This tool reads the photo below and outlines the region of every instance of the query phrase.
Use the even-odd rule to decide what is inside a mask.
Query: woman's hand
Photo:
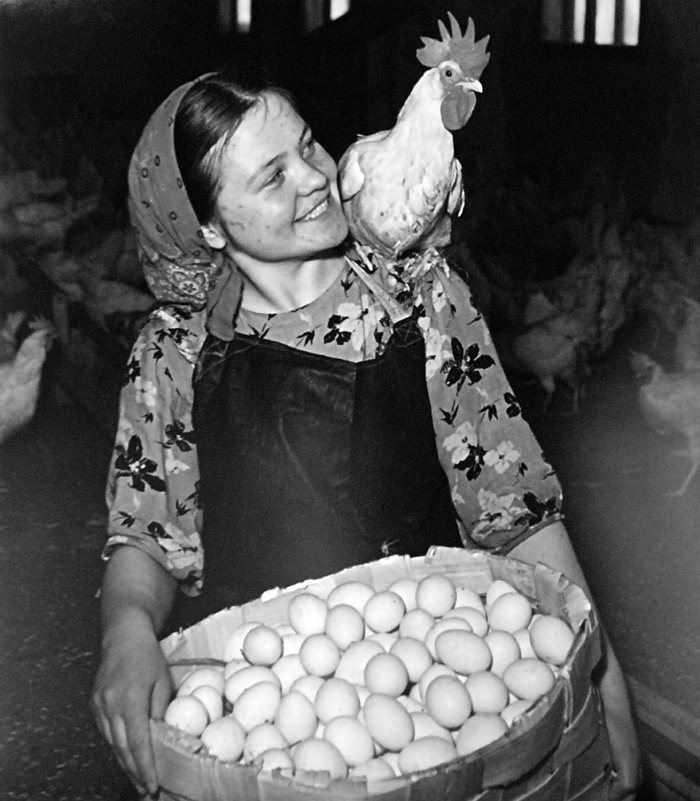
[[[94,712],[99,730],[114,750],[117,759],[141,793],[156,794],[158,785],[152,748],[149,719],[162,719],[173,690],[169,670],[154,632],[142,626],[140,631],[134,626],[120,636],[113,632],[108,645],[104,648],[102,661],[95,681],[92,700]]]
[[[603,651],[603,658],[595,677],[600,689],[614,770],[614,775],[610,790],[610,801],[631,801],[635,796],[640,776],[640,749],[632,715],[631,706],[623,672],[601,622],[600,627]],[[539,562],[561,572],[584,590],[591,600],[590,591],[563,523],[556,522],[542,529],[512,550],[510,556],[532,564]]]
[[[114,551],[107,566],[102,588],[102,658],[93,689],[92,704],[98,728],[115,752],[116,757],[141,793],[157,794],[158,785],[150,733],[150,718],[161,719],[174,690],[167,663],[158,641],[158,634],[172,608],[176,589],[176,581],[153,557],[136,547],[122,546]]]

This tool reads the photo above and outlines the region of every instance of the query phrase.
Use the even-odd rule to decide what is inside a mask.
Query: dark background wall
[[[622,188],[638,214],[679,223],[693,219],[700,209],[700,5],[682,0],[642,0],[642,28],[637,49],[556,47],[539,41],[539,0],[461,0],[426,2],[370,0],[354,3],[355,12],[331,26],[336,34],[322,32],[303,38],[302,0],[256,0],[250,38],[217,36],[215,0],[192,3],[169,0],[9,0],[0,9],[0,94],[6,109],[29,104],[36,114],[56,115],[72,100],[96,114],[112,114],[137,126],[175,83],[252,53],[300,90],[319,117],[324,139],[337,154],[355,134],[388,126],[422,68],[413,57],[420,35],[437,36],[436,20],[451,9],[462,22],[472,15],[479,35],[490,34],[492,58],[484,77],[486,90],[473,121],[457,142],[460,154],[467,162],[484,159],[499,165],[555,165],[559,174],[574,185],[595,165],[601,165]]]

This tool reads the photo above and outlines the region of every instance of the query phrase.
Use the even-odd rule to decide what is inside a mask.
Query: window
[[[233,32],[234,28],[239,33],[248,33],[250,29],[251,19],[251,4],[252,0],[218,0],[218,18],[219,34],[223,36],[227,36]]]
[[[542,34],[545,41],[603,45],[620,45],[625,46],[638,45],[640,8],[641,0],[542,0]]]
[[[305,14],[305,30],[308,32],[320,27],[327,22],[337,19],[345,14],[350,10],[351,0],[304,0]]]

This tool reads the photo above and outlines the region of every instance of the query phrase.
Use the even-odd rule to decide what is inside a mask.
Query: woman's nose
[[[328,184],[329,178],[319,165],[315,165],[306,161],[302,161],[301,173],[299,183],[299,191],[303,194],[310,194],[324,188]]]

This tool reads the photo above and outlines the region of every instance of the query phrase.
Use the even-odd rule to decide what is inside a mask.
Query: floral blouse
[[[474,305],[467,286],[434,251],[396,267],[392,273],[380,268],[372,277],[417,320],[427,345],[425,371],[439,458],[447,476],[466,545],[502,552],[560,515],[562,489],[539,446],[504,375],[486,325]],[[193,372],[205,335],[206,310],[194,311],[182,307],[162,306],[153,311],[133,347],[120,400],[119,424],[106,494],[109,511],[108,539],[103,554],[106,559],[116,545],[131,544],[148,552],[178,579],[185,594],[197,595],[203,587],[205,555],[201,539],[202,517],[195,433],[192,426]],[[392,333],[392,320],[383,303],[349,266],[329,290],[309,305],[291,312],[268,315],[240,310],[235,331],[274,340],[292,347],[357,363],[380,355]]]

